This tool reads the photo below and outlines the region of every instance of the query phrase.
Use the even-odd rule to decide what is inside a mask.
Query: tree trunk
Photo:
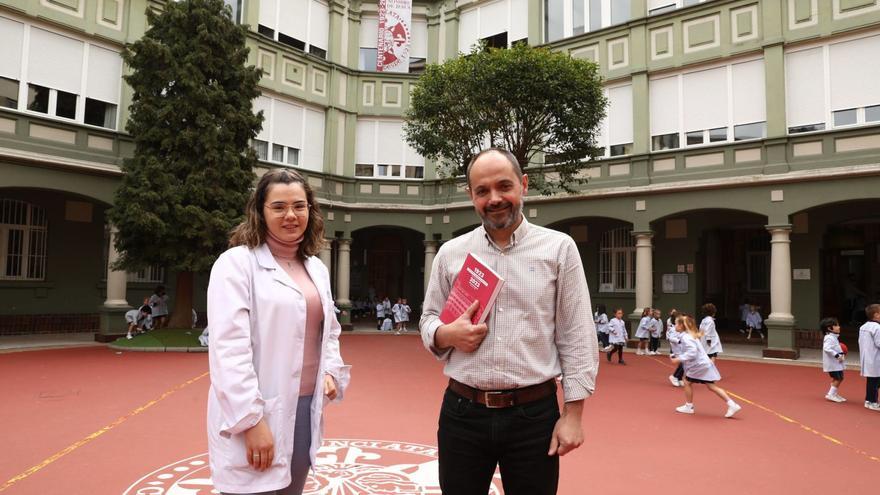
[[[192,327],[193,292],[194,280],[194,275],[192,271],[178,272],[173,308],[168,325],[169,328],[188,329]]]

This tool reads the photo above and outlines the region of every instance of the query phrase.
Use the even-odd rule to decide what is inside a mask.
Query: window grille
[[[605,232],[601,237],[599,253],[599,292],[635,292],[635,254],[636,250],[633,238],[631,234],[632,229],[628,227],[622,227]]]
[[[22,201],[3,198],[0,202],[0,279],[7,280],[45,280],[46,262],[47,217],[44,209]]]

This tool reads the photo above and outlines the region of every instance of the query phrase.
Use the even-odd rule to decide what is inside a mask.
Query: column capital
[[[345,247],[345,248],[349,248],[352,242],[352,239],[348,238],[336,238],[336,240],[340,248]]]
[[[654,236],[654,232],[649,230],[647,231],[632,231],[631,234],[634,237],[638,239],[641,238],[645,238],[650,239]]]
[[[792,224],[772,224],[768,225],[765,225],[765,229],[771,233],[776,232],[790,232],[793,228]]]
[[[424,240],[423,243],[426,248],[433,247],[436,251],[436,249],[439,245],[439,241],[437,240]]]

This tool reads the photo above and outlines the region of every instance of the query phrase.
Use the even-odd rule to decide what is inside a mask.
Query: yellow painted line
[[[734,397],[757,408],[769,413],[786,422],[796,425],[803,430],[814,434],[832,443],[849,449],[857,453],[866,457],[870,460],[880,463],[880,457],[875,456],[867,452],[828,435],[806,425],[798,421],[761,404],[748,399],[729,390],[731,389],[723,388],[729,395]],[[669,368],[673,368],[670,363],[654,358],[650,358],[660,364]]]
[[[180,384],[165,392],[157,398],[148,402],[89,435],[47,458],[38,464],[17,475],[10,479],[0,486],[0,493],[20,481],[27,478],[48,466],[52,463],[110,431],[129,419],[145,411],[176,392],[209,375],[209,371]]]

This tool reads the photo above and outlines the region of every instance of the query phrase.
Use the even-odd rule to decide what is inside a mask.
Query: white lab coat
[[[656,338],[660,338],[663,332],[663,322],[659,319],[652,319],[651,324],[650,331],[651,337]]]
[[[609,321],[605,313],[599,314],[598,312],[594,314],[594,322],[596,326],[597,332],[608,334],[609,332],[608,327]]]
[[[717,381],[722,378],[716,367],[699,341],[685,331],[680,334],[679,348],[676,357],[681,360],[686,377],[709,381]]]
[[[870,377],[880,377],[880,323],[869,321],[860,327],[859,334],[859,347],[861,370],[861,376]]]
[[[682,333],[677,330],[673,325],[672,327],[668,328],[666,333],[666,337],[670,345],[671,353],[674,355],[678,355],[680,351],[680,345],[681,337]]]
[[[705,334],[700,340],[708,354],[719,353],[723,352],[721,342],[715,324],[715,319],[710,316],[706,316],[701,322],[699,328]]]
[[[612,318],[609,322],[608,326],[609,332],[609,343],[614,344],[620,344],[625,345],[628,337],[624,321],[617,318]]]
[[[650,329],[653,324],[653,318],[649,316],[642,317],[638,326],[635,333],[635,338],[649,338]]]
[[[306,314],[305,298],[285,271],[277,265],[267,246],[263,244],[252,250],[244,246],[229,249],[218,258],[211,271],[207,300],[210,333],[209,357],[211,384],[208,399],[207,425],[210,462],[214,487],[223,492],[243,493],[274,491],[288,486],[291,481],[290,465],[293,446],[293,433],[301,376]],[[328,373],[335,379],[338,391],[337,400],[341,400],[349,381],[349,367],[342,362],[338,339],[341,328],[336,318],[327,269],[317,257],[310,257],[305,262],[305,266],[321,298],[324,316],[318,376],[311,406],[311,462],[314,467],[316,453],[322,442],[322,411],[325,404],[323,376]],[[275,454],[273,465],[261,474],[247,464],[244,431],[257,424],[261,418],[265,419],[274,436]]]
[[[839,335],[829,332],[824,336],[823,343],[823,351],[822,355],[823,359],[823,371],[828,372],[845,370],[845,363],[840,362],[837,358],[838,355],[842,354],[842,349],[839,342]]]

